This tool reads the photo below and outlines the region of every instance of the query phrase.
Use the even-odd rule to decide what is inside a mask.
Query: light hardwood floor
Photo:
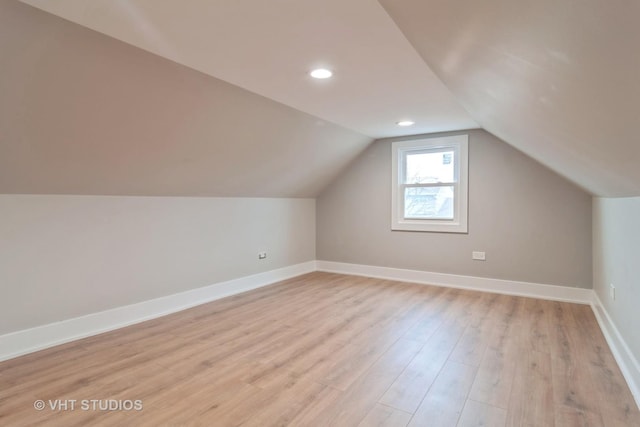
[[[0,363],[0,426],[91,426],[95,425],[202,426],[481,426],[640,426],[640,413],[588,306],[324,273],[313,273],[165,317]],[[142,411],[83,411],[82,400],[142,400]],[[68,410],[33,409],[36,400],[67,400]],[[69,409],[71,399],[77,401],[74,410]]]

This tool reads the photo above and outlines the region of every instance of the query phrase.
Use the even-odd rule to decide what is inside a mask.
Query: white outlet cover
[[[485,261],[486,259],[486,253],[482,251],[473,251],[472,254],[472,259],[474,260],[478,260]]]

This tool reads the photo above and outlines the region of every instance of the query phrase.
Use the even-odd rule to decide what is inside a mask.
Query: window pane
[[[444,182],[449,183],[454,182],[454,151],[443,151],[445,152],[408,153],[406,156],[406,163],[405,184],[426,183],[433,183]]]
[[[404,199],[404,218],[427,219],[454,219],[453,201],[454,195],[454,186],[442,186],[440,187],[413,187],[405,188]]]

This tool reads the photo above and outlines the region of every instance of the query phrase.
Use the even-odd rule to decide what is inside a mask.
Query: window
[[[468,135],[459,135],[408,141],[400,141],[392,143],[392,168],[393,172],[392,183],[392,230],[425,231],[438,232],[467,233]]]

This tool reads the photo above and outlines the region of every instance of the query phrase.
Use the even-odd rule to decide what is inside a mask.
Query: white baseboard
[[[18,356],[61,344],[123,327],[162,316],[222,298],[268,285],[316,270],[316,261],[307,262],[207,286],[159,298],[66,320],[7,334],[0,336],[0,361],[10,359]]]
[[[629,348],[598,296],[597,293],[593,292],[593,299],[592,308],[599,325],[612,352],[624,376],[638,406],[640,409],[640,364]]]
[[[593,291],[589,289],[567,287],[507,280],[458,275],[374,266],[325,261],[317,261],[317,269],[321,271],[355,275],[407,282],[473,290],[511,295],[537,298],[551,300],[584,304],[591,304]]]
[[[273,270],[139,303],[108,310],[12,333],[0,336],[0,361],[10,359],[18,356],[159,317],[218,299],[265,286],[300,275],[316,271],[321,271],[456,288],[584,304],[590,304],[601,329],[639,407],[640,403],[640,364],[631,351],[596,294],[593,290],[514,281],[383,267],[324,261],[311,261]]]
[[[473,290],[567,302],[586,304],[591,306],[600,327],[618,364],[639,408],[640,408],[640,365],[616,327],[597,295],[592,289],[575,288],[532,283],[429,272],[364,265],[325,261],[317,261],[317,270],[329,272],[362,276],[407,282]]]

